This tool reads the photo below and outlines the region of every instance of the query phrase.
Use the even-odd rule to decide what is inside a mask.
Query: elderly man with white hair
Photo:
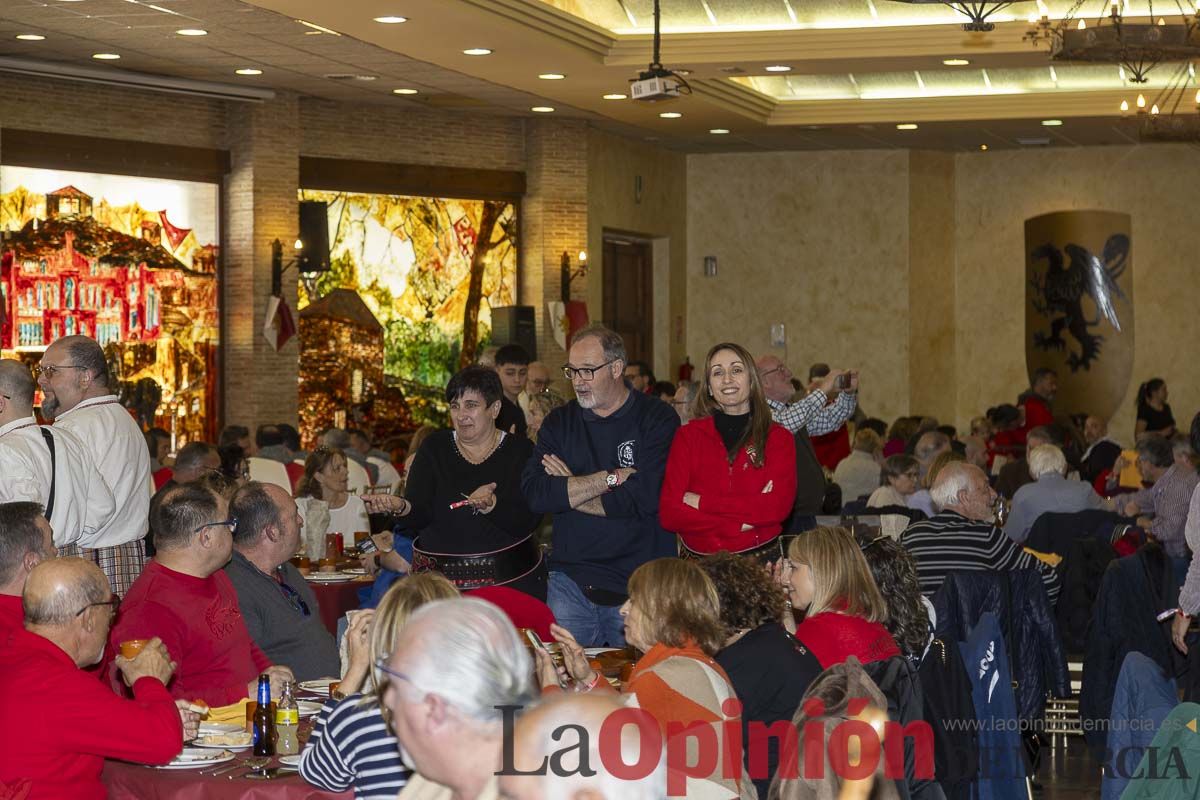
[[[612,728],[623,721],[621,716],[612,716],[625,708],[616,695],[592,693],[554,695],[519,718],[515,725],[512,763],[506,763],[498,779],[501,796],[507,800],[665,800],[667,796],[665,759],[660,756],[659,762],[640,778],[619,778],[610,772],[612,753],[601,753],[602,730],[607,722]],[[643,742],[639,726],[625,723],[620,729],[621,761],[626,765],[641,764]]]
[[[1024,543],[1035,521],[1046,512],[1072,513],[1085,510],[1108,508],[1107,504],[1096,494],[1091,485],[1083,481],[1066,478],[1067,462],[1062,450],[1051,443],[1034,447],[1027,455],[1030,475],[1035,481],[1019,488],[1013,498],[1012,511],[1004,529],[1008,537],[1019,544]]]
[[[532,660],[511,621],[498,607],[479,599],[454,599],[433,602],[415,611],[399,635],[392,656],[376,665],[389,683],[382,700],[391,713],[393,726],[405,764],[415,772],[397,800],[495,800],[497,796],[496,774],[503,764],[505,716],[530,705],[534,697]]]
[[[911,524],[900,537],[900,543],[908,549],[916,562],[922,593],[930,597],[938,590],[949,571],[984,570],[1000,571],[1033,567],[1040,571],[1051,603],[1055,603],[1060,587],[1058,573],[1025,551],[994,525],[992,507],[997,497],[985,473],[977,466],[957,461],[944,467],[938,475],[931,489],[932,500],[942,510],[931,518]]]

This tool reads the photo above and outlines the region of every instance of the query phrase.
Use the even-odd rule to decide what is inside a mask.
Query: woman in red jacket
[[[691,422],[677,430],[670,451],[660,496],[659,513],[663,528],[678,534],[689,555],[705,555],[723,550],[775,560],[781,556],[778,540],[784,520],[792,509],[796,487],[796,457],[793,437],[781,426],[773,422],[752,357],[742,346],[724,342],[710,349],[700,379]]]

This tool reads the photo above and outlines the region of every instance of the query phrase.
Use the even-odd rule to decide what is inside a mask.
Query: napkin
[[[237,703],[220,707],[210,708],[206,721],[210,722],[225,723],[236,723],[245,724],[246,714],[249,699],[245,698]]]

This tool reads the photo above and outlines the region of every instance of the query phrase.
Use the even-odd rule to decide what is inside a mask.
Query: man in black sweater
[[[620,606],[628,599],[626,585],[631,573],[644,562],[677,554],[674,539],[662,529],[657,516],[659,495],[668,453],[679,420],[671,407],[653,397],[632,391],[624,379],[626,353],[621,336],[601,326],[591,326],[574,335],[564,371],[572,382],[577,399],[551,412],[543,423],[533,457],[526,463],[521,484],[531,510],[554,515],[548,602],[557,619],[582,645],[625,645]]]

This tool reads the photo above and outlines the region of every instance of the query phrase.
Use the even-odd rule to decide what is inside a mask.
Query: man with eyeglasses
[[[53,543],[51,527],[43,515],[42,506],[35,502],[0,502],[0,645],[10,631],[22,628],[23,612],[21,598],[29,574],[41,562],[55,558],[57,554]]]
[[[234,535],[232,559],[224,568],[237,593],[240,608],[251,638],[272,662],[288,665],[299,681],[341,675],[338,650],[333,638],[322,622],[316,597],[296,568],[288,561],[300,547],[302,521],[296,503],[286,491],[272,484],[250,482],[239,488],[230,502],[230,515],[239,521]]]
[[[230,560],[237,520],[229,517],[224,501],[204,487],[192,483],[162,492],[151,509],[150,522],[157,551],[122,603],[120,619],[109,637],[114,653],[122,641],[159,637],[178,666],[168,689],[175,698],[200,698],[215,708],[255,696],[258,674],[271,675],[273,696],[278,694],[284,679],[293,679],[289,668],[275,665],[252,640],[239,606],[237,592],[223,568]],[[121,689],[115,675],[108,674],[114,689]]]
[[[99,800],[108,796],[100,778],[106,757],[144,764],[165,764],[181,751],[183,742],[195,736],[199,718],[182,702],[174,702],[165,687],[175,667],[159,639],[151,639],[135,658],[115,661],[124,685],[132,688],[132,701],[115,695],[85,669],[100,661],[118,599],[111,592],[106,577],[96,565],[77,557],[40,562],[29,574],[23,593],[24,627],[0,636],[0,795],[33,799],[66,797]]]
[[[142,541],[147,531],[147,519],[152,487],[149,456],[142,431],[114,393],[103,350],[95,340],[85,336],[67,336],[57,340],[47,348],[38,367],[38,384],[43,391],[42,414],[54,423],[55,430],[65,430],[83,443],[113,496],[115,511],[105,524],[94,532],[84,534],[62,551],[62,555],[78,555],[97,563],[108,577],[114,593],[123,596],[140,573],[146,559]]]
[[[582,329],[573,337],[564,374],[572,383],[577,399],[551,411],[542,424],[533,456],[526,462],[521,486],[532,511],[553,514],[553,542],[547,600],[559,623],[570,630],[580,644],[622,647],[625,643],[619,607],[626,601],[628,576],[640,565],[656,558],[676,555],[675,539],[664,531],[658,519],[658,503],[669,446],[681,421],[671,408],[654,397],[633,390],[625,378],[626,352],[621,336],[599,325]]]
[[[4,359],[0,361],[0,477],[0,502],[28,501],[39,504],[44,510],[54,532],[54,544],[60,548],[74,543],[84,536],[93,536],[109,522],[116,511],[112,493],[96,468],[90,452],[79,439],[64,429],[38,425],[33,415],[35,381],[27,366],[18,360]]]

